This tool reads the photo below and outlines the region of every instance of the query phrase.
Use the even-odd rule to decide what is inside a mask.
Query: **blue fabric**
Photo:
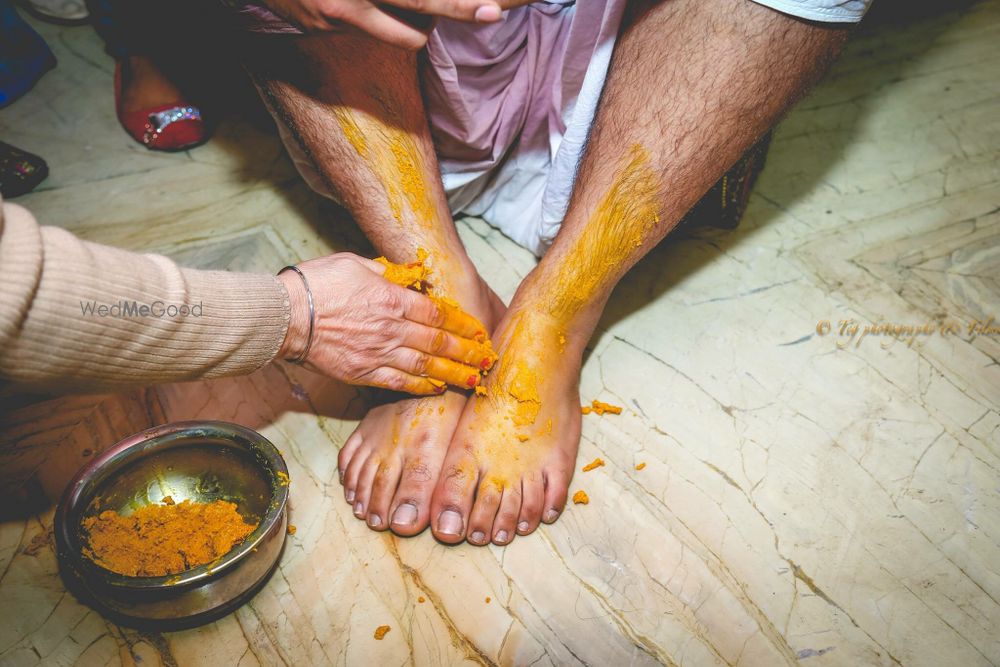
[[[0,107],[6,106],[27,92],[43,74],[55,65],[55,58],[45,42],[15,11],[8,0],[0,0]]]
[[[111,0],[86,0],[87,7],[91,18],[91,23],[98,34],[105,42],[107,53],[117,60],[121,60],[132,53],[142,53],[141,48],[137,50],[135,44],[130,44],[129,31],[124,28],[122,24],[123,7]],[[131,0],[124,8],[126,15],[128,12],[128,4],[147,4]]]

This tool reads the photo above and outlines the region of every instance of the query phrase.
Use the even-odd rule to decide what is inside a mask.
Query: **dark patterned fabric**
[[[738,226],[747,206],[752,188],[764,166],[772,133],[768,133],[743,156],[706,194],[679,223],[678,228],[709,227],[724,229],[733,229]]]
[[[48,167],[42,158],[0,141],[0,194],[4,198],[12,198],[29,192],[45,179],[48,174]]]

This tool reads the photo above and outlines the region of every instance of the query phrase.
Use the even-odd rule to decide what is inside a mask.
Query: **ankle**
[[[497,325],[505,309],[491,289],[479,274],[477,269],[466,256],[463,249],[459,251],[430,252],[432,273],[429,280],[434,289],[435,294],[454,300],[465,310],[479,319],[490,331]]]
[[[598,324],[610,294],[597,294],[587,297],[578,296],[575,300],[579,306],[570,309],[563,307],[566,300],[552,293],[562,287],[558,284],[550,283],[536,274],[538,268],[522,282],[510,305],[510,310],[529,314],[531,320],[547,330],[554,332],[561,350],[582,354]]]
[[[517,356],[533,364],[538,363],[546,366],[561,365],[565,360],[581,359],[593,329],[584,321],[566,320],[552,316],[546,309],[534,300],[516,296],[507,312],[502,334],[492,342],[501,356],[515,349]]]

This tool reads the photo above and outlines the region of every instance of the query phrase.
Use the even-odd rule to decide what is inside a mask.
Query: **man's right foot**
[[[449,389],[444,395],[404,399],[371,409],[340,450],[338,464],[346,500],[353,508],[355,516],[377,531],[389,529],[401,536],[416,535],[427,527],[430,521],[429,505],[448,446],[468,398],[464,392]],[[462,306],[479,317],[490,331],[504,314],[505,307],[499,298],[483,283],[478,309],[468,299],[460,299]]]

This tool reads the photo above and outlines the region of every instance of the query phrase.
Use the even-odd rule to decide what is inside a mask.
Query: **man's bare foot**
[[[181,101],[184,95],[178,88],[156,65],[152,60],[145,56],[132,56],[122,59],[122,110],[127,113],[149,109]]]
[[[450,390],[440,396],[406,399],[371,409],[339,452],[338,465],[347,502],[352,505],[356,516],[374,530],[391,530],[402,536],[413,536],[426,528],[430,520],[430,500],[452,435],[468,399],[465,392]],[[492,329],[502,316],[506,306],[484,283],[475,298],[459,299],[463,307],[478,315],[486,326]]]
[[[346,501],[352,505],[356,517],[365,521],[370,528],[380,531],[390,528],[399,535],[410,536],[421,532],[429,523],[429,503],[450,439],[467,399],[464,393],[450,389],[443,396],[414,399],[405,399],[371,409],[341,449],[338,461]]]
[[[430,507],[433,534],[441,541],[455,544],[464,538],[476,545],[509,543],[516,534],[526,535],[536,529],[540,521],[555,522],[564,507],[579,445],[581,418],[578,384],[585,337],[567,332],[541,308],[518,304],[517,298],[493,337],[500,358],[476,395],[466,406],[449,447]]]

